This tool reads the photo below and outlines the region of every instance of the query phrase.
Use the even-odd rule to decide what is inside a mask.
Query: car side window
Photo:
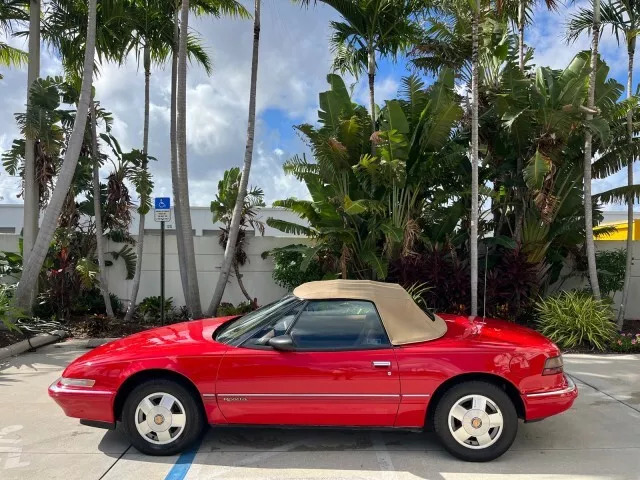
[[[297,316],[300,312],[304,304],[303,302],[299,302],[292,307],[279,315],[275,315],[267,322],[266,322],[253,332],[250,337],[244,341],[243,346],[249,348],[254,347],[263,347],[267,346],[269,339],[277,336],[284,335],[288,332]]]
[[[354,300],[320,300],[308,302],[290,331],[290,333],[297,350],[353,350],[387,348],[391,346],[374,303],[368,301]]]

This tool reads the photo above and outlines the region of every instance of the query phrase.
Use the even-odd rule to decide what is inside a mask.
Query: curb
[[[3,360],[12,356],[16,356],[28,350],[37,348],[57,342],[68,336],[68,332],[64,330],[55,330],[48,334],[40,334],[25,340],[20,341],[6,347],[0,348],[0,360]]]

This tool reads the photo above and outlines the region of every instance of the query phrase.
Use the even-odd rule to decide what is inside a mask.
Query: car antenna
[[[486,319],[486,299],[487,281],[487,277],[488,255],[488,250],[489,249],[485,248],[485,264],[484,275],[483,296],[483,323]]]

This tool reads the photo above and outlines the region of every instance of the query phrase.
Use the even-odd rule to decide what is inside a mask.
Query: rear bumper
[[[49,396],[61,407],[67,416],[96,422],[114,424],[113,405],[113,400],[115,396],[115,392],[91,388],[66,387],[60,384],[60,378],[48,387]]]
[[[570,377],[565,376],[565,385],[558,389],[551,390],[540,392],[533,392],[522,395],[523,400],[526,412],[526,421],[538,420],[561,413],[569,409],[573,404],[578,395],[578,391],[577,387]]]

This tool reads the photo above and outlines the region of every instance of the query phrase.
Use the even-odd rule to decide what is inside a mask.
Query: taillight
[[[545,361],[544,369],[543,370],[542,375],[551,375],[563,373],[563,361],[562,356],[557,356],[549,358]]]

